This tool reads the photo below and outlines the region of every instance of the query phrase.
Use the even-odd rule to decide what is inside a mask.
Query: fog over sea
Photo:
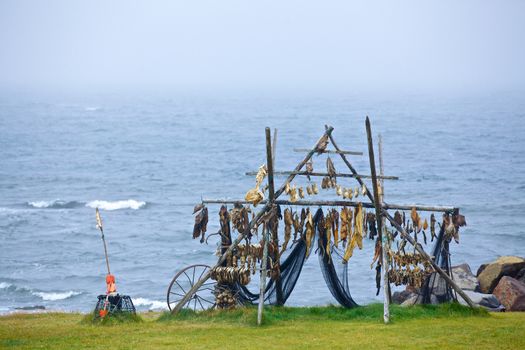
[[[48,310],[88,311],[95,306],[96,296],[105,292],[105,266],[102,243],[95,225],[95,208],[99,206],[104,221],[111,266],[120,292],[131,296],[139,310],[166,309],[166,289],[176,271],[185,266],[197,263],[214,264],[215,235],[206,246],[191,238],[193,223],[192,208],[202,198],[241,198],[254,184],[254,178],[243,175],[265,163],[264,126],[278,129],[276,170],[291,170],[303,158],[292,148],[310,148],[323,132],[325,123],[335,127],[333,135],[341,148],[364,152],[364,156],[349,156],[359,173],[369,173],[364,119],[370,115],[374,137],[382,133],[385,174],[399,176],[400,181],[385,181],[385,200],[390,203],[448,205],[459,206],[469,225],[460,231],[460,244],[451,243],[452,264],[468,262],[475,273],[479,265],[502,255],[525,255],[525,233],[523,227],[523,209],[525,205],[525,100],[522,94],[491,94],[455,97],[434,97],[415,95],[381,97],[345,96],[298,97],[270,96],[204,96],[115,94],[40,95],[1,93],[0,102],[0,313],[12,312],[17,308],[43,306]],[[325,284],[315,255],[311,254],[287,305],[322,305],[336,303]],[[355,253],[350,262],[352,295],[359,304],[382,299],[375,296],[375,270],[370,269],[374,243],[366,239],[364,249]],[[210,205],[209,233],[218,231],[218,206]],[[314,157],[314,169],[325,171],[324,157]],[[338,171],[348,172],[339,158],[332,157]],[[354,179],[338,179],[343,186],[355,186]],[[305,186],[308,180],[300,179],[295,184]],[[280,185],[285,178],[276,177],[276,185]],[[334,198],[325,193],[318,198]]]

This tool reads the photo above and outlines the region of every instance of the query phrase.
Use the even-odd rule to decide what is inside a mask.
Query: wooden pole
[[[301,200],[294,202],[287,200],[278,200],[278,199],[273,202],[279,205],[302,206],[341,206],[356,207],[360,204],[365,208],[375,208],[373,203],[342,200],[329,201],[319,200]],[[419,211],[427,211],[449,213],[454,212],[457,208],[449,206],[425,206],[413,204],[414,205],[388,204],[385,203],[382,207],[383,209],[394,210],[410,210],[414,208]],[[250,204],[252,203],[245,200],[225,199],[203,199],[201,203],[208,204]],[[267,204],[268,200],[264,200],[259,203],[262,204]]]
[[[389,242],[386,227],[386,221],[382,214],[381,216],[382,226],[383,230],[381,238],[382,248],[382,259],[383,277],[384,299],[384,319],[385,323],[389,323],[390,315],[389,310],[389,306],[391,297],[389,280],[388,275],[388,271],[389,267],[388,258],[387,254],[389,246]],[[382,151],[382,137],[380,133],[379,135],[378,146],[380,173],[382,176],[384,171]],[[384,182],[382,179],[380,182],[381,184],[379,196],[382,205],[384,202]]]
[[[266,285],[267,265],[268,254],[268,250],[269,230],[267,225],[263,232],[263,238],[264,242],[263,251],[263,255],[261,263],[260,286],[260,291],[258,309],[257,320],[257,324],[261,326],[262,320],[262,316],[264,304],[264,297]]]
[[[368,117],[366,117],[366,128],[368,144],[368,149],[370,165],[371,172],[374,197],[374,203],[376,215],[376,219],[377,231],[383,244],[383,231],[382,226],[383,224],[381,212],[382,205],[381,203],[379,191],[378,182],[376,175],[375,161],[372,136],[370,122]],[[389,322],[389,314],[388,297],[386,293],[386,288],[384,288],[384,322],[387,323]],[[384,256],[384,252],[382,248],[382,256]]]
[[[324,172],[313,172],[301,171],[297,172],[287,171],[274,171],[274,175],[290,175],[292,174],[304,176],[321,177],[329,176],[329,174]],[[334,176],[344,178],[354,178],[357,176],[353,174],[337,173]],[[399,177],[395,176],[384,176],[378,175],[377,178],[380,179],[395,180],[399,180]],[[255,171],[245,172],[245,175],[252,176],[256,175],[258,173]],[[359,177],[364,178],[371,178],[371,175],[366,175],[358,174]]]
[[[172,310],[172,314],[177,314],[191,298],[196,292],[210,277],[213,270],[224,262],[226,258],[237,246],[245,236],[243,233],[239,233],[238,237],[237,237],[219,259],[215,266],[206,272],[193,286]],[[302,168],[310,159],[316,151],[321,141],[330,136],[331,132],[333,131],[333,127],[327,127],[324,134],[318,139],[313,148],[297,166],[294,171],[300,171]],[[271,207],[270,203],[266,203],[262,210],[257,213],[255,218],[250,223],[249,230],[251,231],[264,215]],[[275,194],[275,198],[278,198],[284,191],[286,185],[295,178],[295,174],[291,174],[280,188]]]

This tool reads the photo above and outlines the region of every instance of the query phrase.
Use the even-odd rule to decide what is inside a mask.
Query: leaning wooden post
[[[370,122],[368,117],[366,117],[366,128],[368,144],[368,149],[370,164],[374,197],[374,203],[376,215],[376,219],[377,231],[383,247],[383,240],[382,219],[381,204],[378,185],[378,181],[376,175],[375,161],[372,138]],[[389,310],[387,290],[388,289],[384,288],[384,322],[387,323],[389,322]],[[385,252],[382,248],[382,265],[384,262],[384,256]]]
[[[388,274],[389,265],[387,252],[389,248],[389,244],[387,232],[386,227],[386,222],[385,217],[381,216],[383,232],[381,237],[382,249],[382,257],[383,277],[384,299],[384,315],[385,323],[388,323],[390,318],[389,307],[391,297],[389,281]],[[380,175],[382,176],[384,172],[382,150],[382,137],[379,133],[378,148],[379,157]],[[382,206],[384,202],[384,181],[382,178],[380,181],[380,188],[379,195]]]
[[[212,271],[223,263],[228,255],[230,254],[245,237],[244,233],[239,233],[238,237],[237,237],[219,259],[217,263],[200,278],[172,310],[172,314],[177,314],[191,298],[202,285],[210,278]],[[317,141],[312,149],[296,167],[293,172],[299,172],[302,168],[318,150],[320,143],[328,138],[333,130],[333,127],[327,127],[325,132]],[[252,230],[261,219],[272,207],[268,201],[263,208],[256,214],[255,218],[250,221],[249,229]],[[286,186],[289,183],[295,178],[296,174],[292,173],[275,193],[275,198],[277,198],[283,193]]]
[[[406,239],[409,243],[413,245],[418,253],[433,266],[434,270],[444,279],[448,282],[451,286],[467,303],[470,307],[475,308],[476,306],[470,298],[452,279],[437,263],[422,249],[420,244],[415,241],[394,219],[384,208],[383,213],[386,219],[390,221],[391,225],[395,227],[404,239]]]
[[[264,297],[266,285],[267,264],[268,254],[269,230],[268,226],[265,227],[264,237],[263,258],[261,264],[260,293],[259,299],[257,323],[260,325],[262,321],[262,314],[264,301]],[[265,131],[266,137],[267,168],[268,178],[268,203],[273,209],[275,198],[273,172],[273,161],[270,128],[266,127]],[[279,286],[276,280],[277,293],[279,293]],[[279,294],[277,298],[279,301]]]

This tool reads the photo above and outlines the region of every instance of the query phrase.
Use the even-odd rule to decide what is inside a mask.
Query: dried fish
[[[334,243],[336,247],[338,247],[339,239],[339,214],[336,209],[332,209],[332,230],[334,237]]]
[[[403,225],[403,221],[402,216],[400,212],[396,210],[396,212],[394,214],[394,222],[401,226]]]
[[[326,134],[319,140],[316,150],[318,153],[322,153],[326,148],[329,142],[329,138]]]
[[[328,176],[332,183],[335,184],[336,182],[336,170],[334,165],[330,157],[328,155],[326,162]]]
[[[310,213],[309,209],[307,209],[306,230],[306,257],[308,257],[309,256],[312,242],[315,233],[314,230],[314,226],[312,214]]]
[[[317,195],[319,193],[318,188],[316,183],[315,182],[312,186],[312,190],[313,194]]]
[[[325,250],[326,254],[330,257],[331,236],[332,234],[332,218],[330,212],[328,212],[325,218],[325,224],[324,229],[325,227],[326,242],[326,246]]]
[[[195,222],[193,232],[193,237],[194,239],[200,236],[201,236],[200,242],[203,243],[204,241],[204,236],[206,232],[207,228],[208,218],[208,210],[204,205],[195,217]]]
[[[311,174],[312,173],[314,169],[313,168],[313,163],[312,161],[308,161],[306,164],[306,172],[309,174]],[[310,176],[311,175],[307,175],[307,177],[309,181],[311,180]]]
[[[290,209],[286,208],[284,211],[284,221],[285,225],[284,232],[284,241],[282,245],[280,254],[281,256],[286,249],[288,244],[288,243],[291,238],[291,233],[293,222],[293,217],[292,213]]]
[[[311,186],[307,186],[306,189],[308,195],[312,195],[313,193],[312,188],[311,190]]]
[[[436,220],[434,215],[432,212],[430,219],[430,227],[431,237],[431,241],[433,241],[436,236],[435,229]]]
[[[336,193],[338,196],[342,196],[343,194],[342,187],[339,185],[337,185],[336,188]]]
[[[304,193],[304,189],[301,187],[299,187],[298,190],[299,197],[302,199],[305,197]]]

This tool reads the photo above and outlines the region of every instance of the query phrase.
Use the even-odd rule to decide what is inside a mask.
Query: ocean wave
[[[27,206],[38,209],[69,209],[82,206],[84,204],[83,203],[75,201],[66,201],[58,199],[57,200],[47,201],[41,201],[27,202]]]
[[[69,291],[65,292],[34,292],[30,293],[41,298],[46,301],[54,301],[67,299],[77,295],[81,294],[81,292],[73,291]]]
[[[142,208],[146,206],[146,202],[142,201],[138,201],[133,199],[126,200],[113,201],[95,200],[87,203],[86,206],[92,208],[97,208],[105,210],[131,209],[136,210]]]
[[[5,282],[0,282],[0,289],[7,289],[12,286],[12,284]]]
[[[156,300],[152,300],[144,298],[134,298],[133,301],[134,305],[139,306],[149,306],[148,310],[153,310],[168,309],[166,302],[164,302]]]

